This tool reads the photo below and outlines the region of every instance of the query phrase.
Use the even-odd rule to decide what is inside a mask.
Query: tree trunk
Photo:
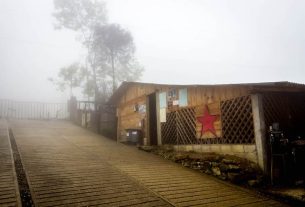
[[[95,111],[97,111],[97,107],[98,95],[97,80],[96,75],[96,71],[95,66],[92,67],[93,71],[94,87],[94,103],[95,101],[94,107]]]
[[[72,91],[73,85],[72,87],[73,81],[71,78],[70,83],[70,99],[73,95]]]
[[[112,89],[113,93],[114,93],[116,89],[115,84],[115,75],[114,60],[114,55],[112,51],[111,53],[111,59],[112,69],[113,83],[113,88]]]

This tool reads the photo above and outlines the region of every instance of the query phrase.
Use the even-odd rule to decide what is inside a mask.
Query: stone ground
[[[284,204],[266,197],[258,195],[254,192],[222,182],[210,176],[202,174],[151,154],[139,150],[134,147],[121,144],[85,130],[68,122],[52,121],[11,121],[10,123],[21,157],[27,176],[35,206],[166,206],[260,206],[286,206]],[[11,182],[8,186],[12,193],[16,197],[12,180],[12,167],[4,178]],[[7,145],[1,148],[1,153],[7,151]],[[6,195],[0,192],[0,207],[2,197]],[[0,173],[2,177],[2,167]]]
[[[299,201],[300,206],[302,201],[303,202],[303,206],[305,206],[305,188],[303,187],[296,187],[298,186],[292,187],[284,187],[278,186],[280,187],[273,187],[268,188],[265,190],[266,192],[274,195],[280,197],[292,200],[293,201]]]

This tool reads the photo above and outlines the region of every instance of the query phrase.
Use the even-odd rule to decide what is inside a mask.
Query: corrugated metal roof
[[[127,91],[130,86],[135,85],[143,86],[146,85],[151,85],[160,87],[164,86],[177,87],[226,87],[224,86],[233,87],[247,87],[251,89],[253,91],[261,91],[268,88],[269,89],[274,89],[293,88],[303,90],[305,91],[305,84],[290,82],[286,81],[283,81],[279,82],[270,82],[250,83],[246,83],[224,84],[205,84],[207,85],[201,84],[186,85],[168,84],[144,83],[145,82],[123,82],[110,98],[108,102],[109,104],[113,104],[115,105],[121,96]]]

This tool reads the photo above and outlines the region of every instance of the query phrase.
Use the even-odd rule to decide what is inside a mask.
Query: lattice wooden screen
[[[161,124],[161,129],[162,143],[165,144],[176,144],[177,138],[176,121],[176,112],[169,112],[171,113],[167,113],[166,118],[166,122]]]
[[[269,93],[267,94],[263,94],[263,107],[266,129],[268,129],[270,125],[274,122],[278,122],[280,124],[280,128],[285,131],[293,130],[297,130],[303,128],[303,124],[305,121],[305,96],[300,94],[286,93]]]
[[[177,117],[176,121],[177,123],[177,138],[178,144],[185,144],[194,143],[196,140],[196,126],[195,109],[193,108],[186,108],[176,111]]]
[[[266,126],[268,127],[274,122],[281,122],[281,126],[283,123],[283,122],[288,115],[288,101],[285,96],[275,95],[270,94],[268,95],[263,95],[263,107],[265,122]]]
[[[161,127],[162,139],[162,143],[165,144],[190,144],[196,142],[196,129],[195,108],[193,107],[189,108],[184,108],[168,113],[167,114],[167,119],[166,123],[162,123]]]
[[[177,145],[186,144],[251,144],[255,143],[254,134],[254,129],[252,111],[252,105],[250,96],[245,96],[221,102],[220,107],[221,107],[222,137],[218,138],[196,139],[196,114],[195,107],[185,108],[174,111],[167,114],[167,121],[161,125],[162,141],[163,144],[179,144]]]
[[[234,99],[221,102],[221,107],[222,131],[223,135],[222,139],[218,139],[221,143],[230,144],[250,144],[255,143],[254,134],[254,130],[252,110],[251,97],[249,96],[245,96],[243,97],[239,97]]]

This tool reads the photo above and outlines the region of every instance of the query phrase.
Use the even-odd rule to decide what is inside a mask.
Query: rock
[[[217,177],[220,178],[222,180],[227,180],[227,176],[224,174],[221,175]]]
[[[240,162],[236,160],[231,159],[227,159],[225,157],[222,161],[223,163],[228,164],[233,164],[237,165],[241,163]]]
[[[184,167],[190,167],[191,166],[189,162],[187,161],[183,161],[181,162]]]
[[[197,160],[197,161],[202,159],[202,155],[197,153],[191,153],[190,155],[189,153],[189,158],[193,160]]]
[[[139,146],[138,148],[142,150],[147,152],[151,152],[155,150],[155,147],[151,146]]]
[[[203,172],[209,175],[211,175],[213,172],[212,173],[211,169],[207,169]]]
[[[197,170],[201,170],[201,167],[199,166],[193,165],[195,166],[191,166],[192,169]]]
[[[211,167],[211,165],[209,161],[204,161],[202,165],[203,170],[204,169],[207,169]]]
[[[259,186],[260,182],[259,180],[248,180],[248,185],[252,187],[254,187]]]
[[[215,162],[210,162],[210,165],[214,167],[218,167],[219,165],[219,163]]]
[[[234,183],[240,183],[240,182],[242,179],[240,174],[238,173],[228,173],[227,176],[228,180],[229,180]]]
[[[223,172],[227,172],[229,167],[228,166],[228,165],[221,163],[220,162],[219,167],[222,173]]]
[[[191,168],[195,170],[198,170],[203,173],[209,174],[215,176],[220,179],[224,180],[228,180],[233,183],[240,184],[247,184],[252,187],[255,187],[259,185],[264,185],[265,181],[259,168],[256,164],[246,160],[236,157],[232,155],[220,155],[213,153],[202,153],[180,152],[174,151],[172,146],[159,147],[145,146],[140,146],[139,149],[158,155],[166,159],[171,160],[177,163],[181,163],[185,167]]]
[[[212,167],[212,171],[214,175],[220,176],[221,175],[221,171],[220,171],[219,167]]]
[[[191,166],[193,169],[200,170],[204,172],[205,170],[210,168],[210,163],[205,161],[204,162],[200,162],[199,161],[195,162],[192,162]]]
[[[169,152],[173,152],[174,151],[173,146],[169,145],[164,145],[161,147],[164,151]]]
[[[162,150],[158,150],[156,151],[155,152],[155,153],[161,156],[163,156],[164,152]]]
[[[241,169],[239,166],[231,164],[229,164],[227,170],[231,172],[239,172]]]
[[[201,160],[205,161],[209,161],[212,162],[212,161],[216,161],[215,156],[216,155],[207,154],[209,155],[205,155],[201,157]]]
[[[214,159],[216,162],[220,162],[223,158],[223,156],[218,155],[217,156],[216,155]]]
[[[171,159],[171,154],[165,154],[162,156],[166,159]]]
[[[197,161],[192,161],[191,164],[191,168],[196,170],[200,170],[202,168],[202,164],[204,163]]]
[[[181,162],[183,160],[188,159],[188,155],[182,154],[178,154],[174,156],[174,161],[177,162]]]

